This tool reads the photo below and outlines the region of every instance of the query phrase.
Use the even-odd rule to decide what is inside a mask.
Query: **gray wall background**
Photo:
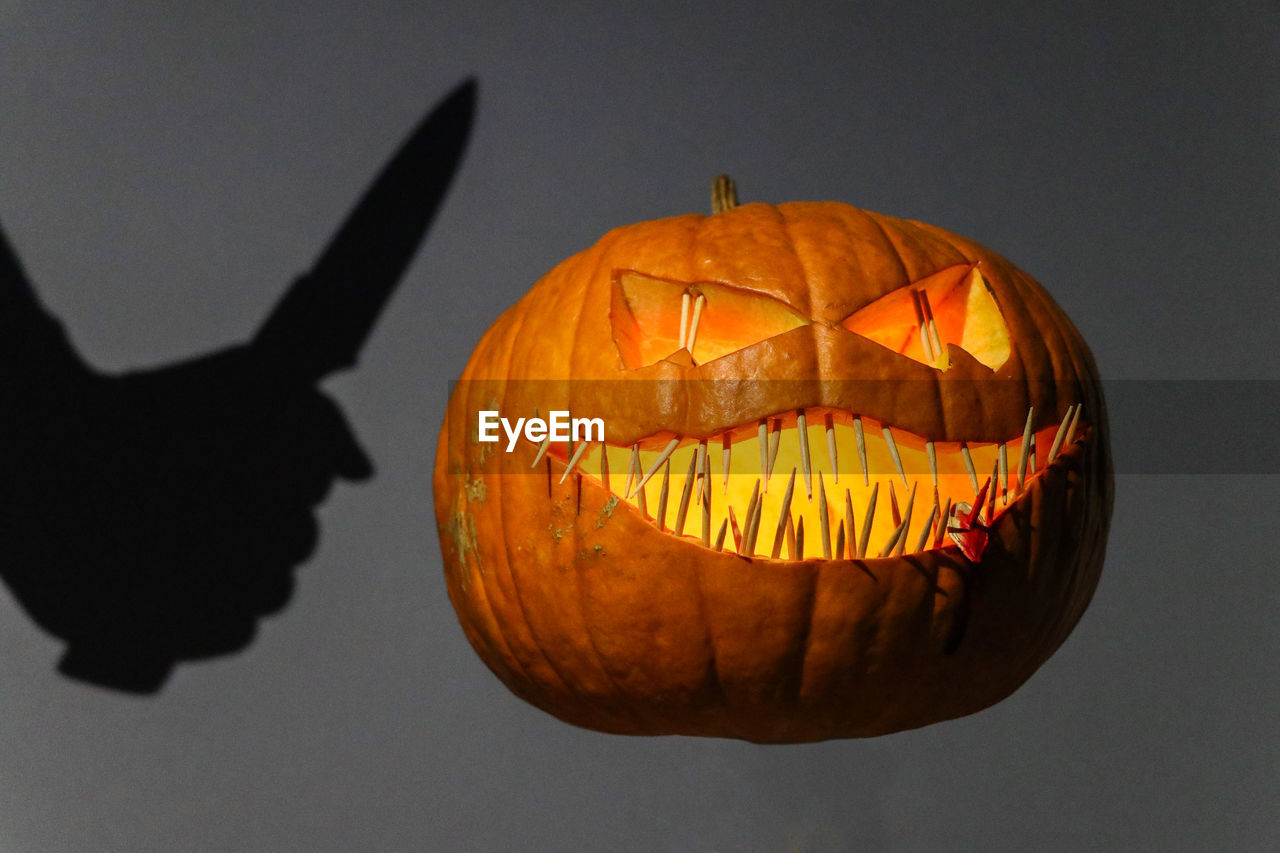
[[[1108,378],[1277,379],[1280,246],[1280,8],[1274,2],[1022,4],[805,3],[766,5],[429,2],[144,4],[0,0],[0,216],[45,301],[93,364],[109,370],[160,364],[244,339],[294,275],[307,267],[362,188],[415,121],[465,74],[481,78],[480,114],[468,157],[444,211],[355,371],[330,383],[380,472],[370,484],[338,487],[322,510],[322,540],[287,611],[267,621],[246,653],[182,668],[159,697],[134,699],[63,680],[52,670],[62,645],[39,632],[6,595],[0,606],[0,848],[7,851],[204,850],[415,850],[1280,849],[1280,613],[1274,538],[1280,503],[1277,476],[1121,476],[1107,566],[1093,606],[1061,651],[1010,700],[970,718],[874,740],[769,748],[722,740],[617,738],[568,727],[511,697],[467,646],[446,599],[431,513],[430,469],[446,393],[485,327],[545,270],[616,224],[707,208],[710,177],[731,172],[746,200],[836,199],[949,227],[995,248],[1041,279],[1077,322]],[[1140,416],[1113,428],[1141,432]]]

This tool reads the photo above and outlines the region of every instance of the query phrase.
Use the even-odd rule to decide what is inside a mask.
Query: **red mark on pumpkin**
[[[989,478],[979,491],[972,505],[962,502],[955,504],[952,511],[952,523],[948,525],[947,530],[953,540],[960,548],[965,557],[972,562],[976,563],[980,561],[983,552],[989,540],[990,526],[983,521],[981,514],[984,499],[992,481]]]

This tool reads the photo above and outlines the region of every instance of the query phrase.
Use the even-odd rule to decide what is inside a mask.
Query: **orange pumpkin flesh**
[[[1033,280],[980,246],[935,228],[830,203],[741,206],[710,217],[684,216],[620,228],[550,272],[484,335],[453,394],[437,452],[434,489],[450,597],[472,646],[514,693],[569,722],[613,733],[725,735],[763,742],[792,742],[888,733],[970,713],[1008,696],[1065,640],[1087,604],[1100,572],[1112,499],[1105,416],[1092,357],[1068,319]],[[479,443],[476,426],[481,409],[517,418],[561,409],[605,421],[607,441],[586,448]],[[980,559],[969,561],[945,528],[999,465],[1001,443],[1007,459]],[[759,489],[756,543],[747,557],[751,495]],[[690,302],[701,312],[691,348],[680,348],[681,328],[691,330]],[[780,513],[793,469],[796,473],[787,518]],[[922,290],[934,323],[919,322]],[[806,420],[809,478],[798,424]],[[655,464],[672,439],[680,439],[665,464]],[[873,489],[877,497],[871,525],[863,532]],[[636,490],[636,469],[653,474]]]

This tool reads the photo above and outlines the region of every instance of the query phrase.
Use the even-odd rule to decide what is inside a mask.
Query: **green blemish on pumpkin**
[[[450,518],[448,526],[449,533],[457,559],[453,566],[458,583],[464,592],[469,589],[469,575],[466,570],[467,554],[471,547],[466,530],[466,526],[462,516],[454,513]]]
[[[487,484],[482,480],[477,480],[473,481],[469,479],[464,483],[464,488],[468,501],[476,501],[483,502],[487,496]]]
[[[457,571],[458,581],[464,592],[469,588],[469,575],[466,570],[469,559],[468,554],[473,555],[475,566],[479,574],[484,575],[484,568],[481,560],[474,516],[464,510],[463,503],[459,500],[459,507],[450,517],[448,528],[451,540],[458,557]]]
[[[475,556],[477,570],[482,577],[485,573],[479,550],[475,520],[473,515],[466,513],[467,529],[467,534],[470,547]]]
[[[595,525],[596,529],[600,529],[608,522],[619,502],[617,495],[611,495],[600,511]]]

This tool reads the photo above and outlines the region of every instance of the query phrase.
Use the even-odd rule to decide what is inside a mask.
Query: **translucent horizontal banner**
[[[808,467],[831,476],[954,475],[980,479],[994,470],[1036,469],[1094,432],[1105,409],[1115,472],[1134,474],[1280,474],[1280,451],[1272,434],[1280,409],[1280,380],[1105,380],[1100,391],[1074,382],[846,380],[768,380],[696,381],[674,380],[467,381],[451,384],[451,418],[445,429],[466,428],[467,439],[495,453],[526,452],[567,461],[575,455],[623,471],[633,448],[651,463],[665,451],[676,462],[703,444],[709,470],[751,475]]]

